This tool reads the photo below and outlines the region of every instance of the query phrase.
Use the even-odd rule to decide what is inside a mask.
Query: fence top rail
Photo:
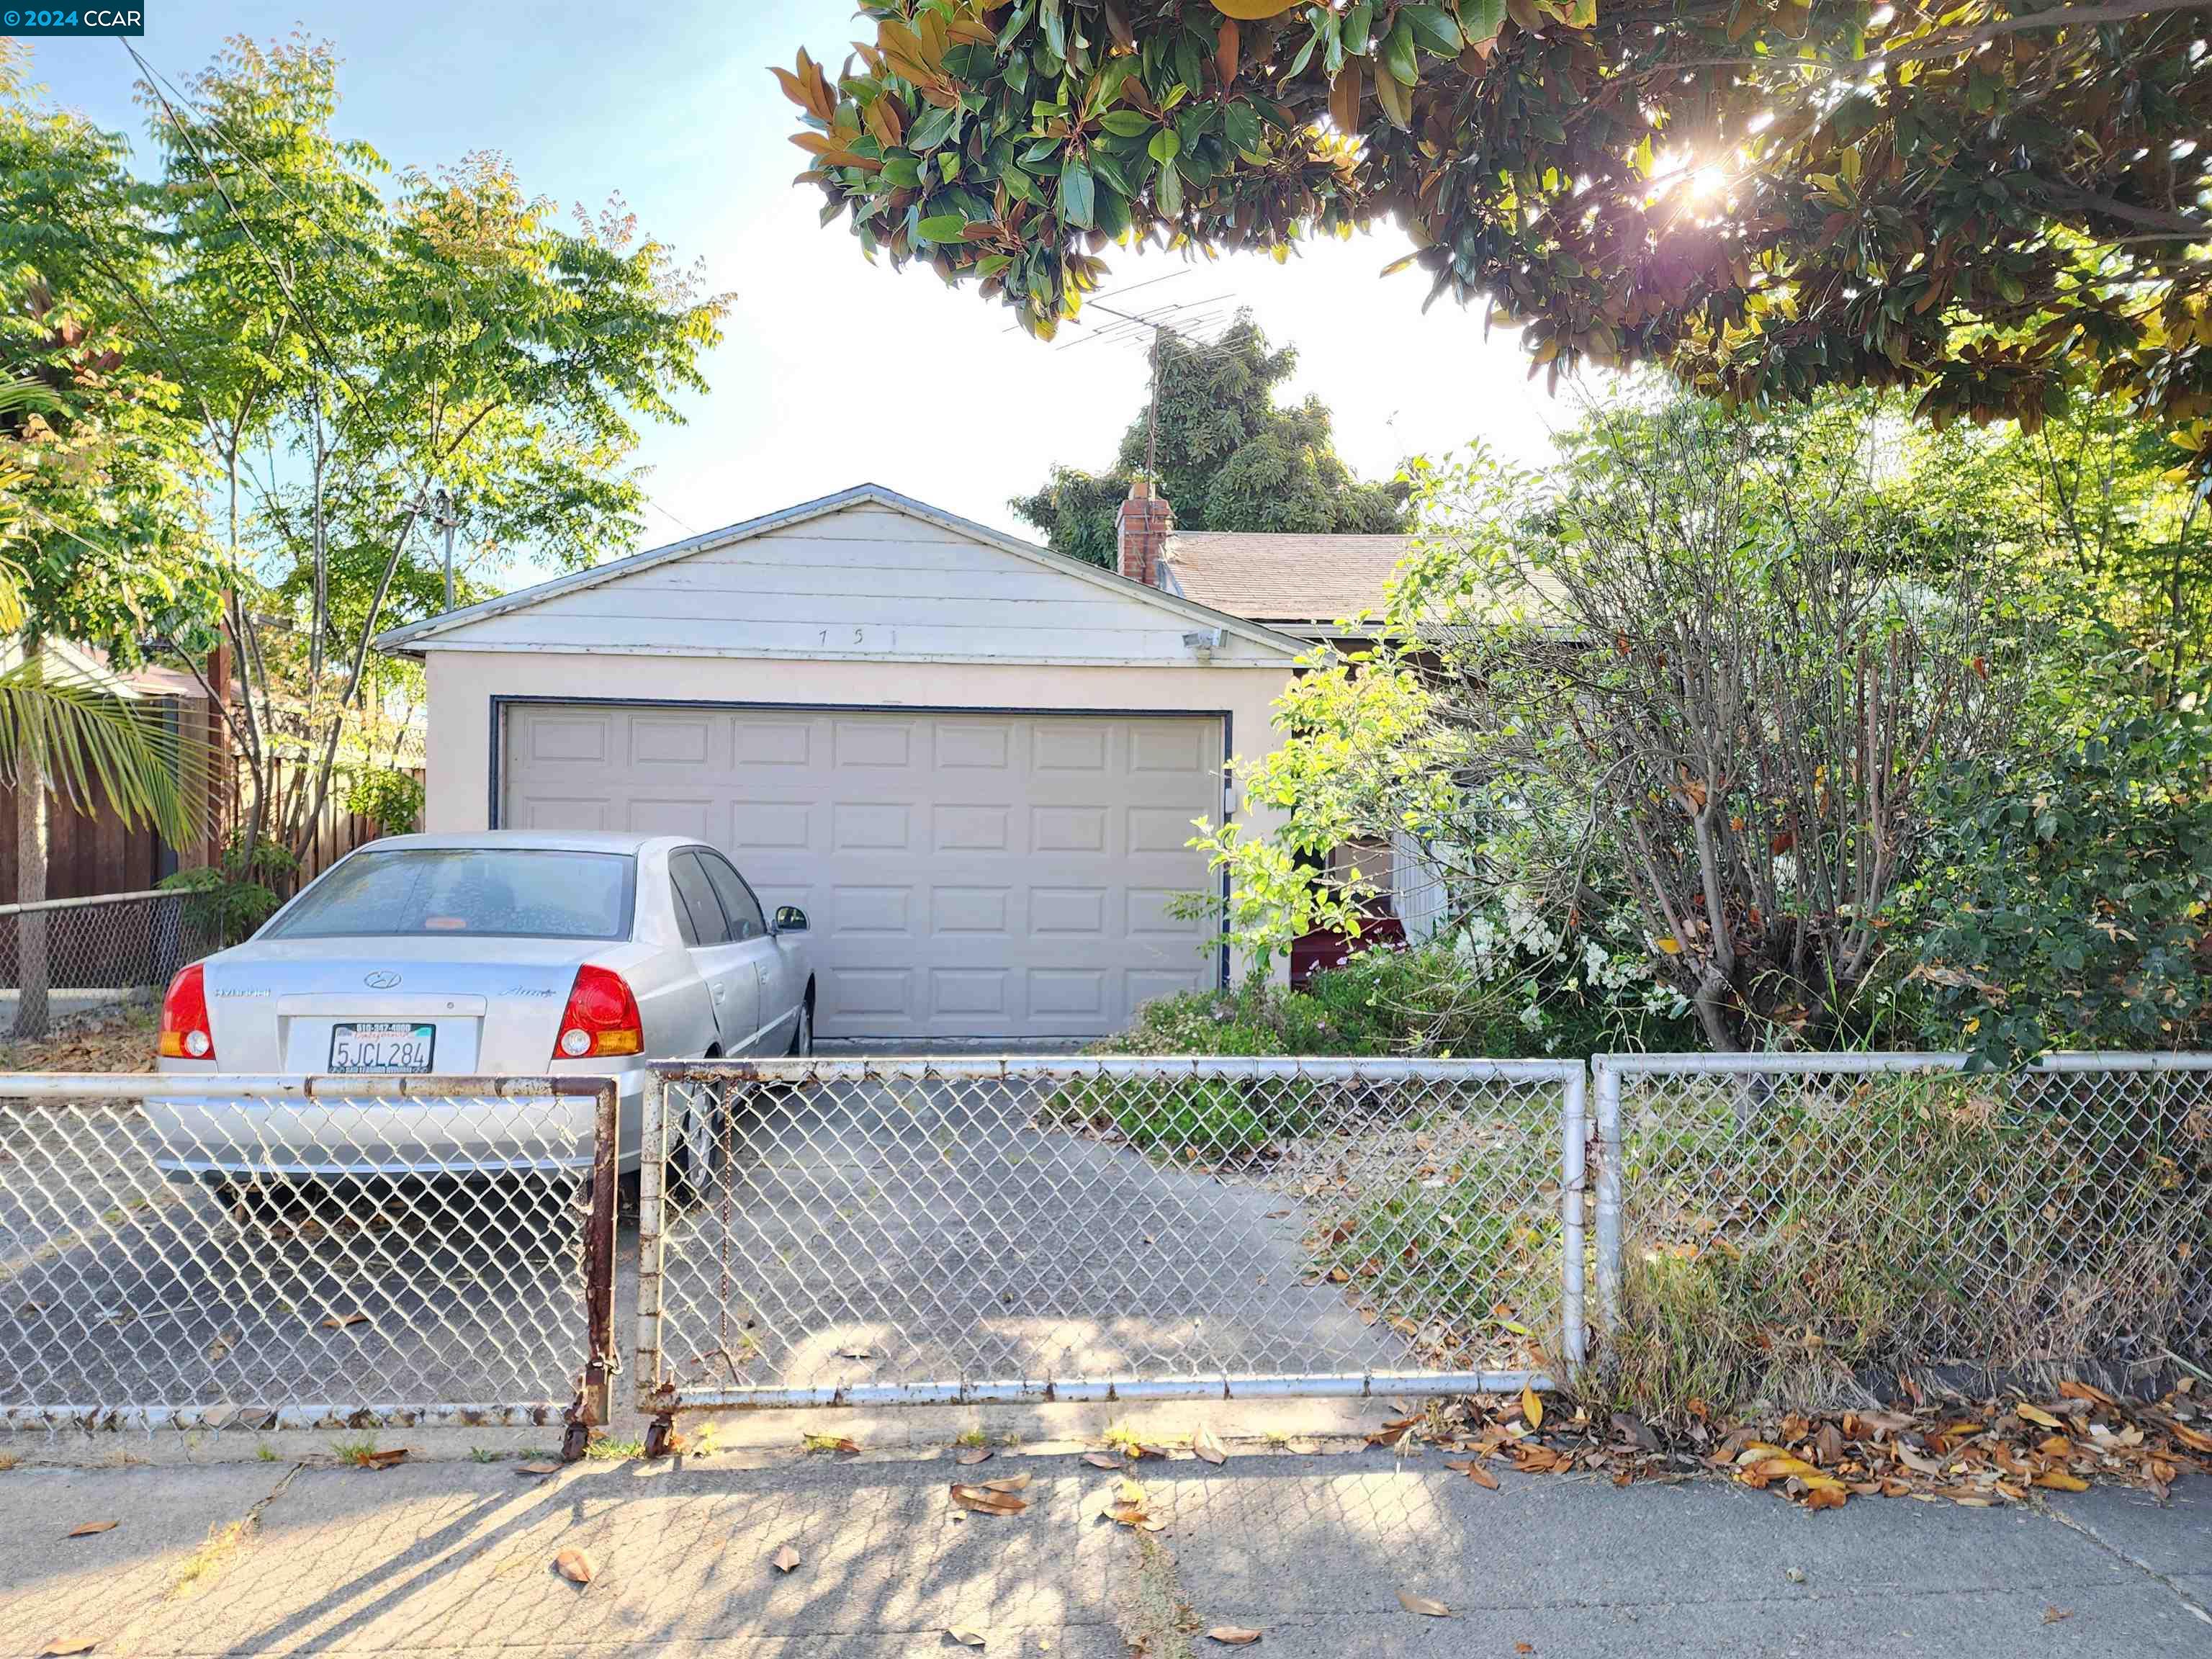
[[[40,913],[125,902],[153,900],[181,901],[188,896],[179,890],[151,889],[32,902],[0,904],[0,916],[36,912]]]
[[[1959,1052],[1868,1051],[1755,1054],[1668,1053],[1599,1054],[1590,1060],[1595,1070],[1620,1075],[1790,1075],[1964,1071],[1971,1064],[1971,1056]],[[2212,1053],[2170,1053],[2061,1051],[2043,1055],[2025,1069],[2034,1072],[2073,1073],[2111,1072],[2212,1072]]]
[[[618,1090],[617,1079],[602,1076],[404,1076],[391,1074],[319,1075],[0,1073],[0,1100],[113,1098],[117,1097],[320,1099],[596,1097]]]
[[[1089,1078],[1430,1083],[1560,1083],[1580,1078],[1584,1071],[1580,1060],[1486,1059],[1422,1060],[1389,1058],[1146,1056],[874,1056],[825,1058],[728,1059],[654,1062],[650,1068],[657,1077],[670,1082],[856,1082],[879,1079],[957,1081],[1071,1080]]]

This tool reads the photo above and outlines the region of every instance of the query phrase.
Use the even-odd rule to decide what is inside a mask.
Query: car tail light
[[[212,1060],[216,1056],[207,1011],[203,965],[195,963],[181,970],[170,983],[163,1000],[158,1051],[162,1057]]]
[[[641,1018],[636,1000],[625,981],[612,970],[586,963],[579,969],[562,1019],[553,1055],[554,1060],[570,1060],[597,1056],[640,1054],[642,1048]]]

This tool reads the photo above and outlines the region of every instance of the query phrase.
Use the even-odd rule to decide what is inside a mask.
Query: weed
[[[645,1455],[642,1440],[617,1440],[595,1438],[588,1443],[586,1455],[591,1459],[614,1460],[641,1458]]]
[[[957,1437],[953,1443],[957,1446],[964,1449],[979,1449],[986,1445],[988,1437],[983,1429],[978,1425],[967,1430]]]
[[[0,1449],[0,1472],[3,1472],[15,1468],[20,1461],[16,1454]]]
[[[366,1466],[380,1448],[374,1434],[356,1439],[336,1441],[331,1447],[332,1455],[341,1462],[358,1466]]]
[[[2185,1317],[2203,1203],[2177,1163],[2152,1150],[2146,1126],[2100,1109],[2021,1109],[1986,1080],[1948,1076],[1778,1084],[1761,1100],[1727,1089],[1650,1115],[1628,1149],[1626,1237],[1620,1326],[1608,1343],[1607,1388],[1614,1400],[1656,1422],[1680,1421],[1698,1401],[1719,1413],[1763,1401],[1781,1409],[1815,1410],[1862,1401],[1859,1376],[1961,1354],[1999,1371],[2120,1352]]]
[[[279,1454],[265,1442],[259,1442],[256,1443],[255,1454],[258,1460],[265,1462],[272,1462],[280,1461]]]
[[[481,1464],[489,1464],[501,1461],[502,1454],[489,1449],[472,1447],[469,1454],[470,1461]]]
[[[183,1598],[207,1587],[233,1560],[253,1530],[254,1523],[250,1519],[235,1521],[213,1528],[204,1543],[181,1564],[167,1593],[173,1598]]]

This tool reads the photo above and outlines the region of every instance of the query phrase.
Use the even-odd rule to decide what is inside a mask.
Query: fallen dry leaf
[[[1463,1460],[1447,1460],[1444,1465],[1447,1468],[1463,1474],[1474,1483],[1486,1489],[1495,1491],[1499,1489],[1499,1484],[1494,1476],[1476,1459]]]
[[[97,1644],[96,1638],[72,1637],[58,1637],[41,1650],[41,1659],[64,1659],[64,1656],[86,1654],[94,1651]]]
[[[342,1315],[334,1315],[320,1322],[322,1328],[336,1330],[343,1329],[356,1324],[367,1322],[369,1316],[365,1312],[355,1311]]]
[[[2024,1420],[2048,1429],[2057,1430],[2065,1426],[2062,1419],[2053,1414],[2026,1403],[2015,1407],[2016,1413]]]
[[[960,1452],[957,1459],[957,1463],[965,1466],[972,1466],[990,1459],[994,1454],[989,1448],[969,1448]]]
[[[360,1454],[354,1460],[357,1466],[364,1469],[380,1470],[393,1467],[404,1461],[410,1454],[408,1448],[393,1448],[387,1449],[366,1451]]]
[[[1535,1650],[1532,1644],[1523,1641],[1517,1641],[1514,1646],[1514,1652],[1522,1655],[1533,1654]]]
[[[1031,1484],[1034,1476],[1027,1472],[1017,1475],[996,1478],[982,1483],[986,1490],[1003,1493],[1018,1492]]]
[[[987,1646],[985,1636],[979,1631],[967,1627],[951,1627],[946,1632],[947,1637],[954,1642],[963,1646],[981,1650]]]
[[[1521,1396],[1521,1404],[1524,1419],[1532,1431],[1540,1429],[1544,1419],[1544,1409],[1540,1397],[1530,1388],[1524,1386]]]
[[[1398,1599],[1407,1612],[1424,1616],[1439,1618],[1450,1617],[1450,1609],[1441,1601],[1401,1589],[1398,1592]]]
[[[580,1586],[589,1584],[595,1576],[596,1567],[590,1556],[584,1551],[573,1547],[564,1547],[556,1553],[554,1563],[555,1568],[563,1578]]]
[[[795,1569],[801,1562],[801,1557],[793,1547],[787,1542],[780,1547],[770,1558],[771,1564],[780,1571],[787,1574]]]
[[[1090,1466],[1099,1468],[1118,1471],[1124,1467],[1122,1461],[1118,1457],[1109,1454],[1094,1451],[1084,1454],[1082,1461]]]
[[[2039,1474],[2033,1478],[2033,1484],[2040,1488],[2073,1492],[2085,1492],[2089,1489],[2089,1482],[2063,1470],[2053,1469]]]
[[[1193,1450],[1196,1456],[1212,1465],[1220,1465],[1225,1462],[1225,1451],[1210,1429],[1201,1427],[1193,1437]]]
[[[1263,1633],[1258,1630],[1243,1627],[1223,1626],[1209,1629],[1206,1633],[1210,1640],[1227,1645],[1248,1645],[1261,1641]]]
[[[2074,1609],[2049,1606],[2044,1610],[2042,1621],[2046,1625],[2055,1624],[2074,1617]]]
[[[534,1476],[544,1476],[559,1473],[563,1466],[556,1461],[536,1461],[520,1465],[517,1472],[520,1474]]]
[[[1022,1513],[1028,1506],[1026,1500],[1011,1492],[994,1491],[983,1486],[952,1483],[950,1491],[952,1501],[960,1507],[981,1513],[1005,1516]]]
[[[70,1538],[82,1537],[102,1534],[113,1529],[118,1523],[114,1520],[85,1522],[70,1529],[64,1536]]]

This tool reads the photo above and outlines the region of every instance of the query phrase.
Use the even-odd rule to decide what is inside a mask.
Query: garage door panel
[[[878,1037],[1085,1036],[1121,1029],[1143,1000],[1216,983],[1217,959],[1205,924],[1171,915],[1175,896],[1211,884],[1204,857],[1187,848],[1192,819],[1220,812],[1221,722],[1212,717],[865,714],[841,710],[660,709],[552,704],[515,708],[507,717],[504,821],[544,828],[626,826],[692,836],[727,849],[768,907],[795,903],[810,914],[821,1035]]]

